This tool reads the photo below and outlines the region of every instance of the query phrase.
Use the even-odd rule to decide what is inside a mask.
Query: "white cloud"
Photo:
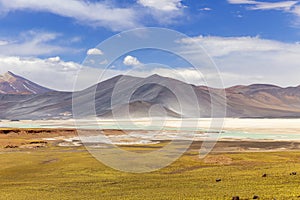
[[[87,67],[73,62],[67,62],[63,61],[58,57],[49,58],[45,59],[10,56],[0,56],[0,74],[3,74],[8,71],[11,71],[16,74],[24,77],[39,84],[53,89],[60,90],[71,91],[74,89],[74,85],[77,80],[78,74],[80,71],[80,80],[77,84],[76,89],[84,89],[96,83],[121,74],[136,76],[141,77],[146,77],[155,74],[170,77],[198,85],[203,83],[201,80],[201,73],[200,73],[193,69],[181,68],[176,69],[164,68],[153,68],[146,70],[130,70],[127,74],[125,71],[112,68],[106,70]],[[100,76],[102,80],[99,80]]]
[[[146,7],[147,7],[162,11],[167,11],[167,12],[171,11],[175,11],[179,10],[184,7],[181,2],[181,0],[138,0],[138,3]]]
[[[76,37],[73,37],[70,39],[70,43],[76,43],[82,41],[82,38],[78,36],[74,36]]]
[[[95,48],[91,48],[93,49],[89,49],[87,52],[87,55],[103,55],[103,52],[99,49]]]
[[[299,5],[295,5],[297,6],[294,6],[294,8],[291,12],[299,17],[300,17],[300,6]],[[299,27],[299,18],[298,21],[294,24],[297,24]]]
[[[136,66],[141,65],[141,62],[135,57],[129,55],[125,57],[123,61],[123,65],[124,64],[127,66]]]
[[[8,44],[9,42],[5,40],[0,40],[0,46],[3,46]]]
[[[283,10],[290,11],[293,6],[299,2],[296,1],[284,1],[280,2],[259,2],[252,7],[250,7],[250,9],[257,10],[269,10],[273,9],[278,10]]]
[[[73,87],[74,77],[76,77],[77,71],[82,67],[78,64],[73,62],[66,62],[61,60],[57,57],[45,59],[34,58],[30,58],[11,56],[0,56],[0,73],[2,74],[7,71],[11,71],[27,78],[42,85],[55,89],[62,90],[72,90]]]
[[[299,57],[300,53],[300,43],[287,43],[271,40],[264,39],[257,37],[206,37],[200,36],[190,39],[181,40],[184,46],[182,52],[183,54],[188,55],[197,59],[199,56],[199,52],[195,52],[195,45],[201,45],[212,58],[219,68],[223,77],[225,86],[230,86],[240,84],[263,83],[271,83],[283,86],[295,86],[300,85],[299,77],[300,71],[300,61]]]
[[[10,12],[22,11],[41,12],[46,12],[73,19],[80,23],[80,24],[95,27],[103,27],[115,31],[120,31],[132,28],[142,27],[153,22],[149,22],[144,18],[149,16],[161,24],[165,24],[178,23],[178,19],[183,17],[183,11],[185,7],[182,3],[182,0],[138,0],[134,3],[126,7],[122,6],[118,6],[118,1],[109,1],[105,0],[103,1],[81,0],[63,0],[65,1],[57,0],[46,1],[36,0],[0,0],[0,15],[4,15]]]
[[[21,33],[18,37],[14,38],[9,41],[2,42],[2,45],[0,45],[0,55],[17,56],[33,56],[46,55],[50,55],[54,53],[70,52],[74,52],[74,49],[72,49],[65,47],[57,45],[51,44],[50,43],[57,39],[60,35],[57,33],[48,32],[32,31],[26,31],[28,32]]]
[[[270,2],[251,0],[226,0],[231,4],[243,4],[248,5],[248,9],[253,10],[280,10],[284,12],[291,13],[298,17],[297,19],[294,23],[293,21],[293,25],[297,25],[297,27],[298,27],[300,23],[299,20],[300,22],[299,16],[300,18],[300,4],[299,6],[300,1],[299,0],[285,1]]]
[[[47,59],[47,61],[54,63],[57,63],[61,61],[60,57],[58,56],[54,57],[52,57]]]
[[[108,61],[106,59],[104,60],[99,63],[100,65],[104,65],[108,64]]]
[[[202,45],[220,69],[220,73],[226,87],[234,85],[260,83],[269,83],[284,86],[296,86],[300,84],[299,78],[300,70],[300,61],[299,57],[300,53],[300,44],[296,43],[285,43],[271,40],[267,40],[257,37],[206,37],[200,36],[192,39],[182,41],[182,53],[186,55],[193,56],[199,59],[199,52],[193,51],[196,45]],[[218,78],[217,74],[211,73],[204,70],[200,71],[192,68],[172,68],[156,67],[139,69],[138,67],[128,71],[124,71],[117,68],[111,68],[108,70],[97,69],[88,67],[84,67],[77,63],[63,61],[58,57],[53,57],[46,59],[30,58],[7,56],[0,56],[0,73],[11,71],[45,86],[60,90],[72,90],[78,74],[79,70],[83,67],[81,81],[78,88],[83,89],[97,83],[101,75],[102,81],[117,75],[123,74],[142,77],[146,77],[152,74],[157,74],[181,80],[196,85],[200,85],[205,84],[204,77],[212,82]],[[136,66],[142,64],[139,60],[132,56],[128,56],[123,60],[125,64]]]
[[[268,2],[252,0],[228,0],[229,3],[234,4],[243,4],[252,5],[248,7],[248,8],[252,10],[283,10],[288,12],[292,12],[293,8],[299,1],[286,1]]]
[[[142,9],[140,9],[140,14],[138,15],[145,16],[149,15],[152,16],[158,23],[163,24],[174,24],[178,23],[184,19],[186,17],[188,17],[188,13],[184,12],[186,7],[182,4],[182,0],[138,0],[137,3],[142,6]]]
[[[229,3],[234,4],[255,4],[256,1],[252,0],[227,0]]]
[[[208,7],[203,7],[205,8],[201,8],[200,10],[205,11],[211,11],[212,9]]]
[[[118,8],[113,5],[108,3],[107,1],[95,2],[79,0],[53,0],[49,1],[33,0],[0,0],[1,8],[2,12],[12,12],[18,10],[23,10],[40,11],[49,12],[58,15],[66,17],[73,18],[83,23],[95,26],[107,27],[113,30],[121,30],[135,27],[139,26],[135,10],[131,8]]]
[[[193,38],[180,41],[182,54],[199,59],[199,52],[195,52],[195,45],[201,45],[212,58],[219,68],[222,77],[226,87],[234,85],[258,83],[269,83],[284,86],[295,86],[300,85],[299,77],[300,71],[300,61],[299,57],[300,53],[300,43],[286,43],[273,40],[269,40],[258,37],[229,37],[199,36]],[[57,57],[52,57],[45,59],[11,56],[0,56],[0,73],[11,71],[26,77],[42,85],[52,88],[62,90],[72,90],[78,72],[82,67],[80,64],[72,62],[66,62]],[[123,63],[128,66],[133,66],[133,69],[129,71],[129,75],[145,77],[155,73],[160,75],[174,78],[197,85],[205,84],[203,77],[212,81],[218,77],[214,74],[204,71],[200,72],[194,69],[182,67],[174,69],[161,67],[143,68],[138,67],[144,65],[135,57],[129,55],[124,58]],[[96,83],[103,70],[85,67],[83,71],[83,82],[81,82],[80,87],[82,89]],[[117,68],[111,69],[104,72],[103,80],[127,72]]]
[[[191,39],[183,39],[182,42],[186,44],[192,45],[196,43],[201,45],[208,51],[210,55],[214,57],[219,56],[225,56],[231,54],[246,53],[244,52],[251,53],[264,53],[280,51],[287,52],[294,52],[296,53],[300,51],[300,44],[296,43],[285,43],[277,41],[272,40],[262,39],[258,37],[219,37],[209,36],[205,37],[203,36],[199,36]],[[189,51],[193,54],[193,46],[190,46]]]

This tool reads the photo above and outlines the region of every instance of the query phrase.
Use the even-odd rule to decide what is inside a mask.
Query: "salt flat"
[[[290,119],[285,119],[281,118],[275,119],[265,119],[231,118],[219,119],[221,118],[213,119],[209,118],[193,119],[182,119],[166,118],[168,119],[158,118],[153,119],[145,118],[140,119],[134,119],[130,120],[118,119],[120,120],[112,119],[84,119],[76,120],[72,119],[66,120],[26,120],[16,121],[2,120],[0,123],[0,127],[23,128],[38,128],[42,127],[65,128],[108,129],[140,129],[147,130],[153,128],[158,128],[162,129],[167,128],[189,128],[195,130],[214,128],[223,128],[223,130],[237,130],[253,132],[272,133],[282,133],[282,131],[286,133],[300,133],[300,118]],[[213,123],[218,123],[217,126],[211,124]]]

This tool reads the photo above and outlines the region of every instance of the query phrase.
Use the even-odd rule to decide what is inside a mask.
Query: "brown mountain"
[[[14,74],[12,72],[8,72],[3,75],[0,75],[0,94],[40,94],[52,91],[52,90],[41,86],[28,80],[24,78]]]
[[[126,110],[129,109],[131,116],[138,117],[147,117],[150,109],[151,116],[161,116],[162,112],[171,117],[212,117],[210,104],[211,98],[209,91],[215,93],[214,97],[217,103],[214,108],[217,110],[215,117],[221,117],[218,112],[222,107],[222,97],[218,96],[221,90],[202,86],[195,86],[174,79],[155,75],[145,78],[141,78],[129,76],[118,76],[102,82],[84,90],[73,93],[73,101],[78,112],[73,113],[76,117],[85,117],[93,115],[93,111],[96,111],[97,115],[103,117],[111,117],[115,113],[121,114],[117,117],[126,117]],[[226,93],[226,105],[227,117],[275,118],[284,117],[300,117],[300,86],[283,88],[274,85],[260,84],[245,86],[236,86],[225,89]],[[0,119],[32,119],[67,118],[72,117],[72,92],[63,92],[53,91],[39,86],[27,80],[10,73],[5,77],[13,77],[4,79],[9,80],[17,79],[19,81],[6,81],[7,83],[18,82],[19,88],[13,85],[16,89],[12,87],[5,93],[0,94]],[[186,88],[191,88],[195,91],[200,109],[200,114],[195,108],[196,104],[187,93]],[[89,103],[90,98],[95,98],[95,106]],[[122,85],[122,89],[116,89],[116,85]],[[125,98],[128,94],[131,94],[129,100]],[[152,105],[156,105],[156,109],[153,109]],[[180,102],[177,100],[180,95]],[[167,85],[171,87],[163,87]]]
[[[227,103],[227,110],[229,116],[246,117],[300,117],[300,86],[296,87],[290,87],[284,88],[273,85],[263,84],[255,84],[247,86],[237,86],[226,89]]]

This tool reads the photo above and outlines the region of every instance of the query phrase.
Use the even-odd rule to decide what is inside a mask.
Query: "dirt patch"
[[[3,148],[8,149],[18,148],[18,146],[14,145],[7,145]]]
[[[0,138],[11,137],[9,136],[14,136],[14,137],[18,135],[18,136],[27,137],[39,137],[54,136],[52,135],[58,136],[62,136],[77,135],[77,131],[74,129],[32,129],[34,128],[30,129],[24,128],[25,129],[13,128],[1,128],[0,131]]]
[[[28,144],[47,144],[47,142],[45,141],[33,141]]]
[[[209,164],[227,165],[233,164],[232,163],[232,159],[229,157],[222,155],[211,155],[207,156],[204,160],[204,163]]]
[[[76,130],[70,129],[31,129],[5,128],[1,128],[0,131],[0,149],[27,148],[40,148],[45,147],[49,144],[50,145],[56,141],[46,141],[42,138],[66,137],[73,137],[77,136],[77,134]]]
[[[47,147],[45,143],[40,143],[38,144],[25,144],[20,146],[19,148],[24,149],[33,149],[46,148]]]
[[[103,134],[107,136],[114,135],[127,135],[127,133],[121,130],[112,130],[106,129],[108,130],[103,130]]]

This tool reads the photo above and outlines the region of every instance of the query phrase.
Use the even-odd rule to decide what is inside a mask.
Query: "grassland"
[[[234,196],[238,196],[242,199],[252,199],[254,195],[258,195],[261,199],[300,199],[300,175],[291,176],[290,172],[300,170],[300,152],[292,151],[287,152],[227,153],[212,153],[205,159],[199,159],[196,151],[192,149],[170,166],[159,171],[143,174],[133,174],[116,171],[102,164],[96,160],[82,147],[59,147],[49,146],[48,148],[34,149],[3,149],[0,153],[0,199],[98,199],[230,199]],[[128,150],[138,151],[147,150],[147,147],[122,147]],[[216,178],[221,178],[222,182],[216,182]],[[265,172],[268,177],[261,177]]]

